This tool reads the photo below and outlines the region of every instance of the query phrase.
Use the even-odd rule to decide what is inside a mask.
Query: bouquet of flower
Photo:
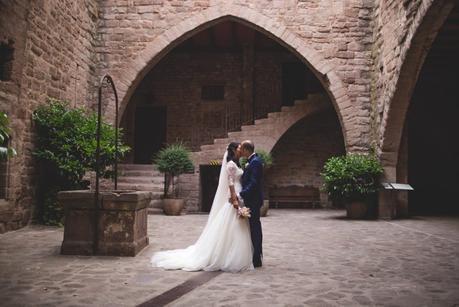
[[[249,218],[251,217],[251,213],[250,208],[246,207],[239,207],[238,210],[238,217],[241,218]]]

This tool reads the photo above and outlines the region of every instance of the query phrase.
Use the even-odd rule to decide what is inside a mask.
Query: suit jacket
[[[243,173],[241,182],[242,188],[240,195],[243,199],[246,206],[250,208],[254,208],[261,207],[263,204],[262,177],[263,177],[263,166],[261,158],[255,153],[248,161]]]

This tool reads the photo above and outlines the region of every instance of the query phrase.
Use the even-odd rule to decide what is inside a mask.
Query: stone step
[[[228,138],[217,138],[219,139],[214,139],[214,145],[227,145],[231,142],[230,141]]]
[[[122,176],[118,177],[118,182],[129,183],[143,183],[164,184],[164,178],[163,176],[159,177],[151,176]]]
[[[131,183],[122,182],[118,182],[118,187],[122,187],[124,189],[144,190],[151,191],[161,191],[164,189],[164,185],[163,183],[159,184],[153,184],[137,182]]]
[[[118,167],[118,169],[129,170],[143,170],[147,171],[151,170],[153,171],[157,170],[157,166],[153,164],[119,164]]]
[[[209,145],[201,145],[200,147],[201,151],[213,150],[215,146],[215,144],[211,144]]]
[[[255,120],[255,125],[254,125],[251,127],[262,125],[260,124],[265,124],[270,122],[272,120],[269,118],[261,118],[263,119],[259,119]]]
[[[271,112],[273,113],[268,113],[268,119],[275,119],[279,118],[282,114],[281,112]]]
[[[118,173],[118,177],[165,177],[163,176],[165,175],[158,171],[152,171],[132,170],[119,170]]]
[[[162,193],[163,191],[163,186],[158,186],[147,184],[131,184],[119,183],[118,185],[118,189],[127,190],[147,191],[154,192]]]

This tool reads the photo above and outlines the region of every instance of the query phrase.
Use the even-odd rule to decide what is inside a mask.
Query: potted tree
[[[180,215],[185,205],[185,200],[178,197],[178,193],[175,180],[178,176],[184,173],[189,172],[194,170],[193,162],[190,157],[190,152],[182,143],[175,143],[167,146],[159,151],[154,161],[157,165],[159,171],[165,174],[164,188],[164,192],[162,200],[163,206],[163,210],[166,215]]]
[[[256,150],[256,152],[259,156],[262,161],[264,170],[268,169],[272,166],[273,162],[272,154],[263,150]],[[263,205],[260,209],[260,216],[264,218],[267,214],[269,207],[269,199],[267,199],[267,196],[265,192],[265,198],[263,204]],[[241,158],[240,163],[243,168],[245,168],[245,164],[247,163],[247,159],[245,158]]]
[[[325,163],[323,171],[321,174],[324,180],[324,189],[332,200],[344,202],[347,212],[347,217],[355,219],[369,217],[371,212],[370,207],[375,204],[376,196],[378,189],[378,180],[383,171],[381,164],[374,154],[348,154],[344,156],[332,157]]]

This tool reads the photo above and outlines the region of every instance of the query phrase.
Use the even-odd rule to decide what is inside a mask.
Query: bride
[[[185,249],[162,251],[155,253],[151,259],[152,265],[166,269],[181,269],[187,271],[196,271],[200,270],[211,271],[219,270],[233,272],[253,269],[252,258],[253,250],[248,219],[239,217],[235,208],[237,204],[237,196],[241,189],[240,178],[243,173],[242,169],[238,166],[239,153],[238,148],[239,143],[234,143],[229,144],[223,158],[218,186],[205,228],[196,242]],[[229,199],[236,200],[232,205]]]

